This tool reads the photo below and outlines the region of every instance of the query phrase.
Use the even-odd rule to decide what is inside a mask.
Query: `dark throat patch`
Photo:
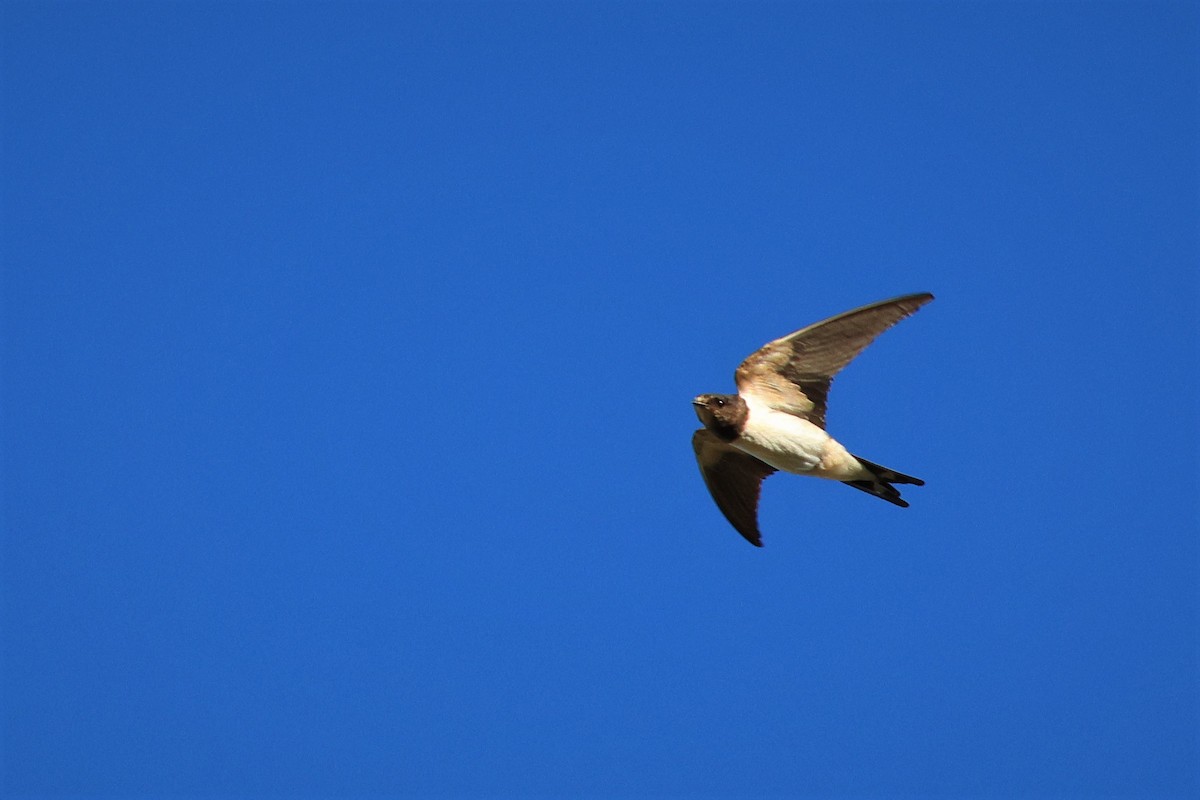
[[[727,401],[724,407],[716,407],[710,406],[711,420],[706,425],[717,437],[726,442],[731,442],[738,438],[744,428],[748,415],[748,407],[739,395],[727,396]]]

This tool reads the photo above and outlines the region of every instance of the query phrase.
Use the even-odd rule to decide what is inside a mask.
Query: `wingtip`
[[[744,539],[752,545],[759,548],[763,547],[761,535],[758,531],[745,532],[739,529],[738,533],[742,535]]]

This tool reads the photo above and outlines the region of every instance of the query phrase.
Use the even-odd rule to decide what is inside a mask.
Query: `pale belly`
[[[858,478],[863,468],[846,450],[823,429],[812,423],[793,415],[759,407],[752,409],[740,437],[732,443],[736,447],[783,471],[842,480]]]

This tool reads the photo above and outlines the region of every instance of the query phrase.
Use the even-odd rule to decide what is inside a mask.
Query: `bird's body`
[[[762,479],[778,471],[837,480],[899,506],[908,506],[893,483],[923,485],[923,481],[856,457],[825,430],[826,399],[833,376],[883,331],[934,298],[928,293],[901,297],[856,309],[815,324],[766,345],[746,359],[736,372],[737,395],[705,394],[692,400],[704,428],[694,432],[693,444],[704,480],[720,509],[739,532],[754,545],[762,546],[757,524],[757,502]]]
[[[862,467],[846,449],[823,429],[803,418],[773,409],[768,405],[752,400],[746,400],[749,411],[744,429],[732,445],[745,452],[754,456],[780,471],[834,479],[843,481],[864,477]]]

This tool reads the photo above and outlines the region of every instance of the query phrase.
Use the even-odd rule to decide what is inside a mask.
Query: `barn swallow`
[[[826,402],[833,377],[883,332],[934,298],[928,292],[889,299],[845,312],[770,342],[744,360],[735,372],[737,394],[702,394],[691,401],[703,427],[693,434],[693,445],[702,476],[718,507],[735,529],[753,545],[762,546],[757,520],[757,507],[762,481],[776,470],[836,480],[904,508],[908,505],[893,484],[924,485],[923,481],[852,455],[825,431]]]

